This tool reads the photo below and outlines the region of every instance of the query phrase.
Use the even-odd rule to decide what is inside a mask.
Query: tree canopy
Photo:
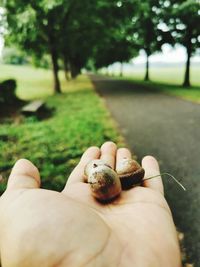
[[[124,62],[128,61],[138,54],[140,48],[145,50],[147,57],[146,72],[145,79],[149,80],[149,56],[160,49],[165,42],[172,44],[178,42],[186,47],[188,56],[185,79],[184,85],[189,85],[189,75],[190,57],[199,46],[200,28],[197,26],[200,24],[199,17],[199,5],[197,0],[146,0],[142,1],[136,0],[112,0],[108,1],[104,0],[91,1],[85,0],[80,1],[76,0],[45,0],[37,1],[31,0],[27,2],[26,0],[6,0],[4,5],[6,12],[6,39],[7,44],[16,45],[22,50],[33,56],[36,62],[40,65],[44,58],[50,56],[52,64],[55,92],[61,92],[58,72],[60,68],[64,69],[66,74],[70,72],[72,77],[76,77],[80,72],[82,68],[99,68],[110,65],[115,62]],[[162,29],[162,25],[166,25],[165,30]]]
[[[169,29],[176,42],[182,45],[186,48],[187,54],[187,58],[185,76],[183,86],[189,86],[190,84],[189,74],[190,68],[190,61],[191,57],[200,46],[200,2],[197,0],[166,0],[168,1],[163,1],[162,6],[162,13],[161,17]]]

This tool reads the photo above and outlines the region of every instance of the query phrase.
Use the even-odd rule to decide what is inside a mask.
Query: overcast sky
[[[186,50],[183,46],[179,45],[178,44],[173,47],[167,44],[166,44],[162,46],[162,52],[155,53],[154,55],[150,56],[150,62],[155,62],[170,63],[174,63],[185,62],[186,60]],[[140,51],[140,53],[138,57],[134,59],[133,60],[134,63],[144,63],[146,60],[145,52],[144,51]],[[200,56],[198,55],[192,57],[192,62],[200,62]]]

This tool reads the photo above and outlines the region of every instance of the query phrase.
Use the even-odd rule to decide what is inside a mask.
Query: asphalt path
[[[153,155],[158,159],[161,168],[161,172],[167,172],[173,175],[182,182],[188,191],[184,191],[168,177],[163,177],[165,188],[165,195],[172,211],[174,220],[177,228],[185,234],[185,244],[187,252],[188,262],[195,263],[195,267],[200,267],[200,105],[171,96],[159,93],[148,89],[129,81],[120,80],[99,76],[91,75],[90,77],[97,92],[105,99],[106,104],[112,115],[119,125],[119,129],[124,137],[133,153],[137,154],[139,162],[144,155]]]

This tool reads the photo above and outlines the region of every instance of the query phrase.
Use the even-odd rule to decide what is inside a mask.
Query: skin
[[[109,204],[101,204],[92,197],[89,185],[84,182],[84,167],[91,160],[101,158],[115,168],[115,163],[124,157],[131,158],[131,152],[125,148],[118,149],[113,142],[105,142],[101,148],[91,147],[84,153],[79,163],[70,176],[62,192],[40,189],[40,179],[38,169],[28,160],[19,160],[15,165],[11,173],[6,190],[0,199],[0,249],[1,263],[3,267],[68,267],[101,267],[114,266],[127,267],[131,266],[140,267],[169,267],[177,267],[181,266],[179,245],[175,228],[169,207],[163,195],[163,187],[161,177],[144,182],[143,186],[138,186],[122,193],[115,201]],[[146,173],[146,177],[159,174],[159,167],[156,159],[147,155],[142,161],[142,165]]]

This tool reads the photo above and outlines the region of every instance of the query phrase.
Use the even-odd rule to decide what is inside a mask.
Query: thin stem
[[[167,175],[173,179],[185,192],[186,190],[186,188],[172,175],[168,173],[164,173],[150,177],[147,178],[142,181],[144,181],[152,179],[160,176]]]

